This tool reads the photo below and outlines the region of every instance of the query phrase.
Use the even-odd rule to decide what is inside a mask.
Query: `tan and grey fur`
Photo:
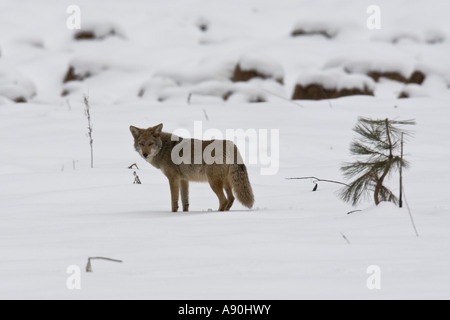
[[[243,163],[239,152],[233,141],[215,140],[203,141],[192,139],[185,139],[179,138],[169,133],[162,132],[163,124],[153,127],[144,130],[130,125],[130,129],[135,141],[134,145],[137,152],[148,162],[162,171],[169,181],[172,205],[172,211],[177,213],[180,193],[183,207],[183,211],[189,211],[189,182],[208,182],[219,199],[219,211],[229,211],[235,200],[233,190],[238,200],[245,206],[251,208],[254,203],[254,197],[246,167]],[[195,146],[201,145],[202,154],[207,149],[211,150],[212,144],[224,146],[216,149],[223,150],[222,154],[215,154],[215,148],[211,155],[215,159],[223,160],[213,162],[201,158],[201,163],[196,163],[194,158],[195,154]],[[181,143],[187,144],[193,152],[189,161],[178,164],[174,163],[172,156],[173,150],[181,149]]]

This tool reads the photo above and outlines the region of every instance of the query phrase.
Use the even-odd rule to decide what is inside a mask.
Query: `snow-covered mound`
[[[306,36],[312,36],[319,35],[324,37],[328,39],[331,39],[337,36],[343,25],[344,21],[316,20],[299,20],[295,25],[291,34],[293,37]]]
[[[283,85],[284,81],[284,71],[282,66],[278,63],[270,59],[259,56],[246,55],[241,58],[239,62],[236,66],[232,79],[233,82],[237,82],[248,81],[255,78],[267,79],[271,79],[276,81]]]
[[[4,68],[4,64],[0,64],[0,95],[9,99],[15,102],[27,102],[36,95],[36,88],[34,84],[31,80],[24,76],[17,70],[12,70],[9,68]]]
[[[74,40],[103,40],[109,37],[116,36],[120,38],[126,38],[123,30],[118,24],[111,22],[99,22],[92,21],[90,22],[83,22],[83,26],[81,30],[76,31],[74,34]]]
[[[356,74],[349,74],[340,69],[333,69],[329,70],[306,72],[301,75],[297,80],[295,90],[292,99],[295,100],[313,100],[330,99],[354,95],[374,95],[375,85],[374,81],[370,78],[368,76]]]
[[[427,76],[424,73],[425,66],[417,66],[417,63],[413,60],[404,60],[393,58],[387,61],[376,57],[360,59],[350,59],[346,58],[342,59],[335,59],[329,62],[324,66],[327,68],[333,68],[340,67],[349,73],[355,73],[366,74],[378,82],[380,78],[385,78],[405,83],[411,83],[422,84]]]
[[[405,86],[399,95],[399,98],[422,98],[429,97],[429,94],[426,89],[419,85],[415,84],[410,84],[406,86]]]
[[[433,45],[440,44],[447,41],[448,37],[447,30],[443,30],[429,29],[425,30],[403,29],[399,28],[395,29],[383,30],[380,34],[373,37],[374,40],[384,41],[392,43],[401,45],[403,43],[413,43]]]

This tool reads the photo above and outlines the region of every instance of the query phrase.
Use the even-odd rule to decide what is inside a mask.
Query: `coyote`
[[[172,212],[177,212],[180,192],[184,212],[189,211],[189,181],[208,182],[219,199],[219,211],[229,211],[235,199],[233,189],[240,203],[249,208],[253,208],[254,198],[246,167],[235,144],[231,141],[221,140],[204,141],[195,139],[184,139],[168,133],[162,132],[163,124],[158,125],[144,130],[130,125],[130,130],[134,138],[134,145],[137,152],[148,162],[163,172],[169,180],[172,205]]]

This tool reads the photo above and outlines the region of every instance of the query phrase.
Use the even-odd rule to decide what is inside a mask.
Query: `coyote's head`
[[[153,157],[157,155],[161,149],[162,143],[160,136],[163,128],[163,123],[156,126],[146,129],[141,129],[130,125],[130,130],[133,136],[135,141],[134,145],[136,150],[145,160],[150,161]]]

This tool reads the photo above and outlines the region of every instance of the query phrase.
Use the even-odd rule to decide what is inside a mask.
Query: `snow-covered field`
[[[0,13],[0,299],[434,299],[450,299],[450,200],[447,184],[450,180],[450,126],[450,23],[447,16],[450,4],[444,1],[377,1],[381,9],[381,30],[369,30],[366,26],[368,1],[231,0],[161,1],[32,1],[1,0]],[[262,175],[263,161],[247,166],[257,202],[250,212],[237,202],[230,213],[217,212],[217,198],[207,184],[191,185],[191,213],[171,213],[168,179],[141,159],[133,148],[129,125],[148,127],[162,122],[167,132],[185,128],[191,133],[200,120],[203,131],[235,129],[279,131],[279,145],[268,144],[271,151],[279,149],[279,169],[276,175]],[[353,209],[337,197],[338,185],[321,183],[316,193],[311,182],[285,179],[289,177],[312,176],[343,181],[339,165],[352,159],[348,148],[354,135],[352,129],[358,117],[416,119],[415,134],[405,147],[412,168],[405,173],[405,190],[420,236],[416,237],[406,208],[399,209],[388,203],[375,207],[370,200]],[[312,81],[338,89],[369,85],[375,96],[355,96],[319,101],[305,100],[289,101],[297,84],[306,85]],[[66,25],[68,5],[79,5],[82,25],[104,39],[76,41]],[[382,78],[377,83],[366,74],[374,70],[410,76],[419,70],[427,77],[422,84],[406,84]],[[89,94],[94,132],[94,168],[90,169],[90,152],[82,94]],[[268,76],[246,82],[230,82],[237,63]],[[370,266],[379,266],[381,289],[369,290]],[[84,273],[87,258],[101,256],[123,260],[121,264],[103,261],[92,261],[93,273]],[[292,37],[290,33],[299,28],[332,34],[331,39],[320,34]],[[68,289],[77,273],[68,273],[74,265],[81,268],[79,291]],[[83,79],[63,83],[70,67]],[[411,96],[407,99],[396,99],[403,90]],[[143,184],[133,184],[135,170]],[[395,176],[389,185],[398,192]],[[15,103],[16,98],[26,99],[28,103]],[[141,170],[127,168],[135,162]],[[354,209],[363,210],[347,216]]]

